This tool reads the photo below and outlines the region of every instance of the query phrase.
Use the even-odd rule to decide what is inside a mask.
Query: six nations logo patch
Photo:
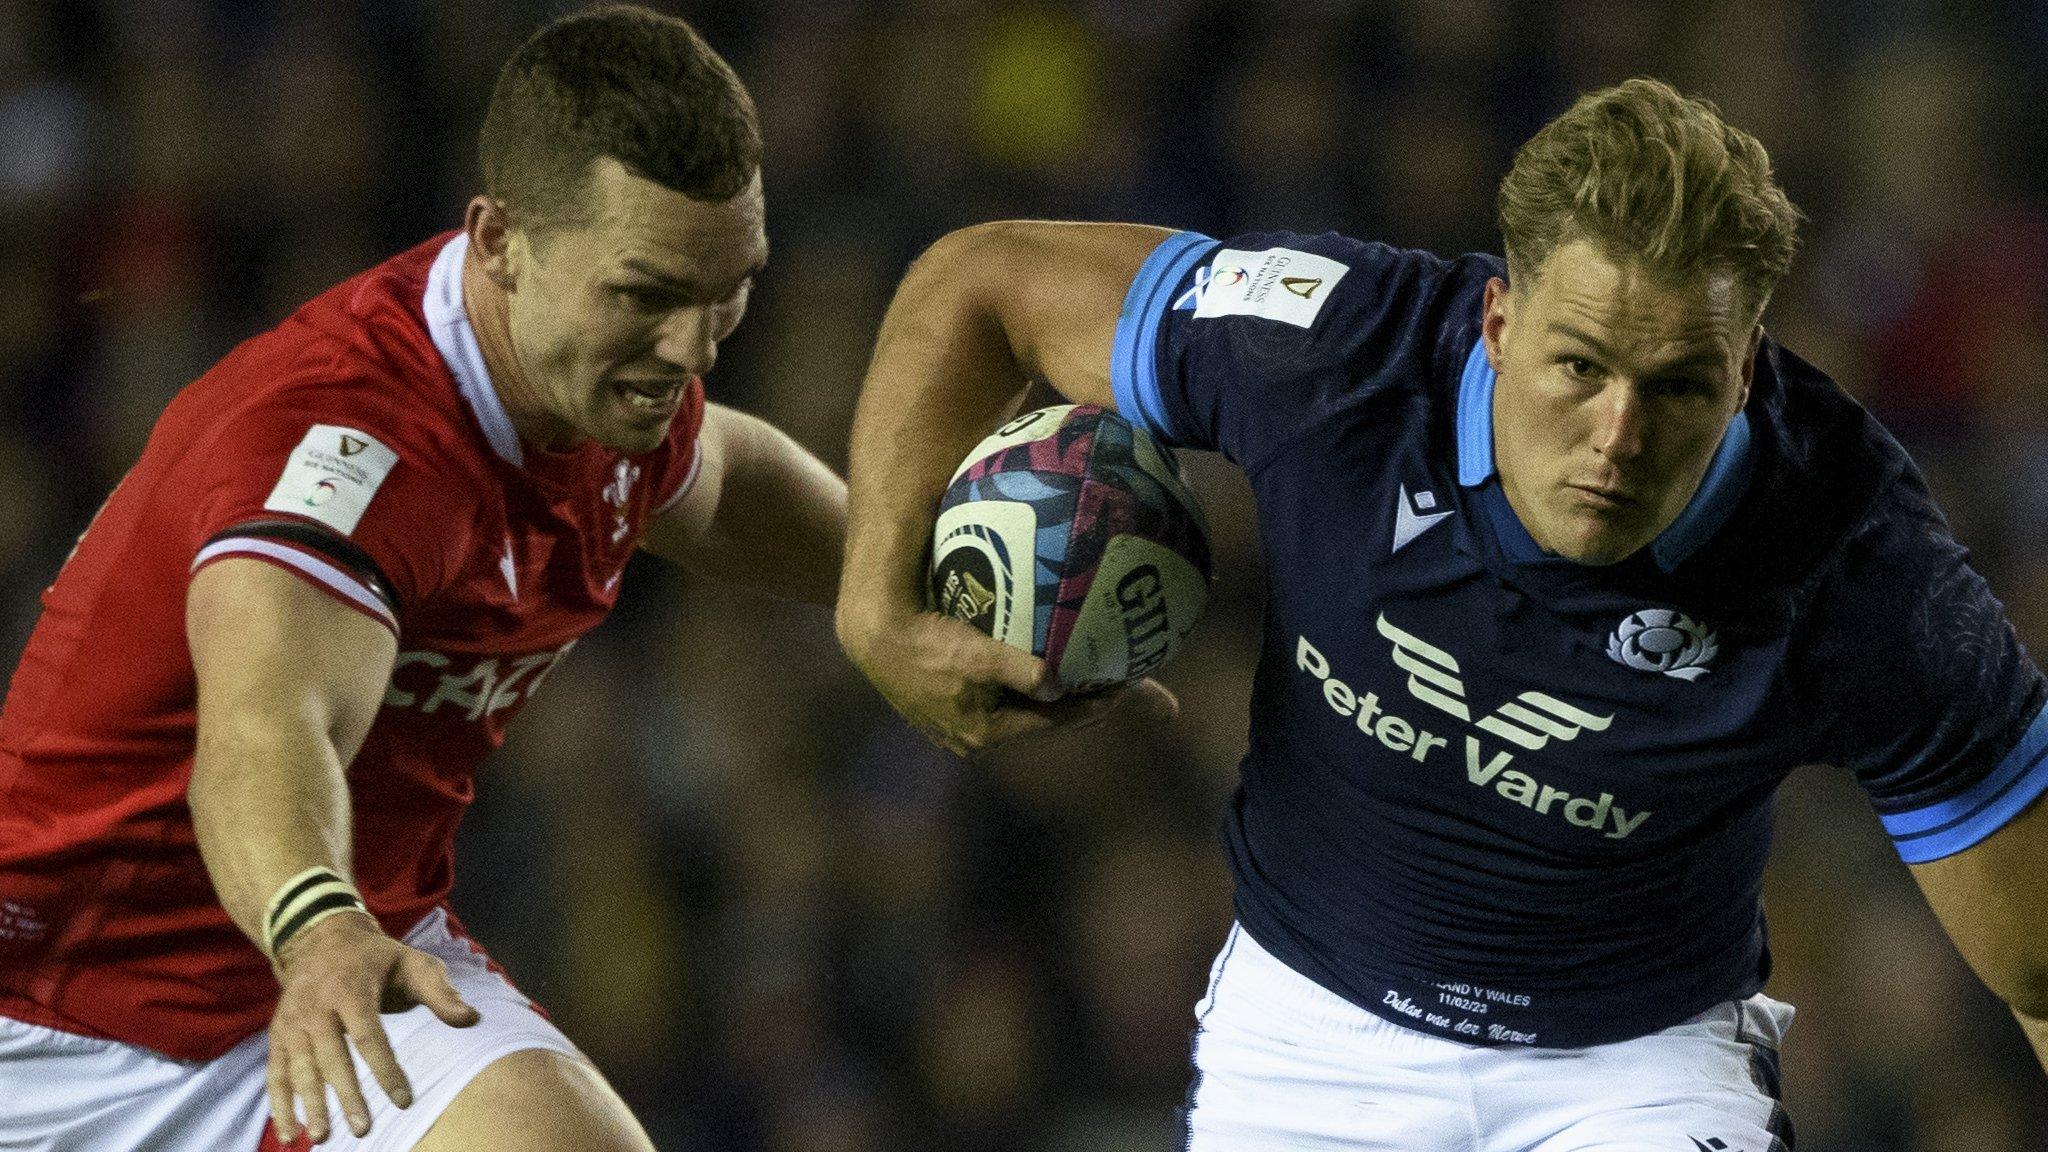
[[[1659,673],[1692,682],[1707,674],[1718,653],[1717,633],[1682,613],[1664,609],[1650,609],[1635,613],[1623,622],[1609,640],[1607,651],[1611,659],[1627,667],[1642,671]]]

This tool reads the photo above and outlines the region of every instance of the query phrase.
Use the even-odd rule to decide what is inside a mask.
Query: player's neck
[[[465,258],[462,280],[463,305],[479,347],[491,385],[521,441],[547,450],[573,447],[576,438],[558,420],[549,415],[539,393],[519,364],[510,330],[509,294],[488,276],[472,248]]]

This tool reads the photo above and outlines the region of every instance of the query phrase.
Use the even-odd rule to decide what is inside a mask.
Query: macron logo
[[[1397,554],[1405,547],[1454,514],[1454,510],[1435,511],[1437,502],[1434,492],[1426,490],[1411,496],[1404,483],[1399,489],[1392,553]]]

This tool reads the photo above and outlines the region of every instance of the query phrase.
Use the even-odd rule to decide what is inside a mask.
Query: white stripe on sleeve
[[[275,560],[334,591],[396,633],[400,631],[398,622],[384,602],[369,587],[352,575],[320,557],[274,540],[260,538],[236,537],[214,542],[201,549],[193,560],[192,572],[213,560],[229,554],[256,554]]]

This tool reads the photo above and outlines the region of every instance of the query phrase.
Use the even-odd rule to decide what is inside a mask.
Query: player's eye
[[[1572,356],[1560,357],[1559,362],[1567,374],[1577,379],[1593,379],[1598,373],[1598,367],[1590,361],[1582,357]]]
[[[664,289],[641,285],[620,285],[612,287],[612,294],[615,301],[625,307],[638,312],[649,313],[665,310],[669,305],[673,294]]]

